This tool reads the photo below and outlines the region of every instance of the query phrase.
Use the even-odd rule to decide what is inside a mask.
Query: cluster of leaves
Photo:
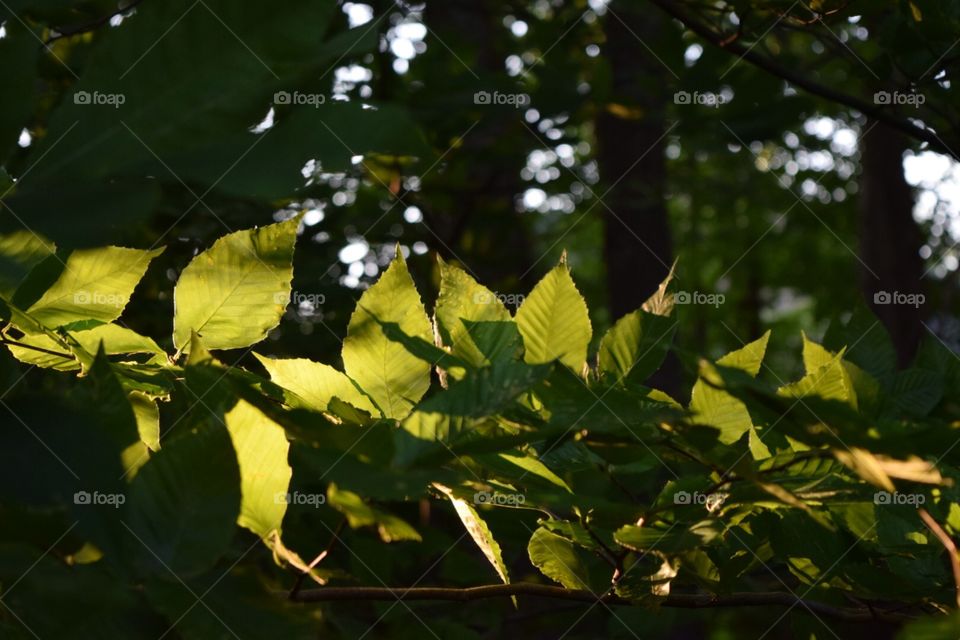
[[[511,583],[513,549],[523,547],[544,581],[637,604],[667,603],[671,594],[786,591],[828,604],[868,603],[874,612],[897,608],[916,615],[951,608],[955,589],[940,540],[922,524],[917,507],[950,534],[960,531],[957,484],[960,366],[954,355],[930,342],[910,369],[895,371],[893,350],[878,323],[858,314],[827,332],[822,345],[804,337],[803,378],[774,385],[760,375],[769,334],[701,368],[688,406],[644,384],[667,355],[675,326],[669,278],[641,308],[622,318],[599,341],[595,359],[587,307],[563,261],[538,283],[514,315],[465,271],[441,261],[439,293],[430,319],[401,254],[359,300],[342,345],[343,371],[323,363],[258,355],[251,368],[224,365],[210,350],[251,349],[277,325],[290,297],[298,216],[266,227],[229,234],[192,259],[176,282],[171,353],[118,320],[151,262],[161,251],[111,247],[49,253],[5,251],[13,259],[34,263],[24,279],[0,298],[4,342],[13,358],[30,365],[78,374],[65,394],[6,401],[0,448],[4,545],[0,549],[5,637],[58,637],[68,620],[72,637],[142,637],[173,628],[184,638],[217,637],[238,624],[249,637],[308,637],[324,622],[317,609],[285,600],[295,573],[327,586],[379,579],[361,553],[347,547],[345,561],[305,562],[293,549],[339,534],[316,514],[335,514],[352,530],[373,532],[383,543],[435,543],[424,529],[408,522],[409,503],[449,505],[502,583]],[[488,520],[503,509],[536,516],[531,527],[497,540]],[[953,638],[958,619],[939,615],[923,620]],[[256,535],[237,551],[238,527]],[[262,562],[260,540],[276,562]]]

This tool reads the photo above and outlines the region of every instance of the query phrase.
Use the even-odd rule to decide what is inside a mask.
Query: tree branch
[[[574,590],[556,586],[527,583],[514,583],[461,588],[417,587],[408,588],[350,587],[325,587],[299,591],[292,599],[301,603],[340,601],[393,601],[432,600],[461,602],[522,595],[594,603],[601,601],[606,604],[631,605],[630,601],[611,594],[600,596],[585,590]],[[866,622],[878,620],[901,623],[913,620],[912,616],[867,608],[854,608],[838,607],[813,600],[803,600],[791,593],[767,592],[763,593],[733,593],[725,595],[703,594],[673,594],[657,600],[659,606],[686,609],[767,606],[787,607],[848,622]]]
[[[131,2],[111,13],[100,17],[83,24],[65,28],[51,27],[55,34],[49,37],[43,44],[48,45],[53,42],[60,39],[92,31],[102,26],[110,21],[114,17],[125,13],[131,10],[141,3],[144,0],[132,0]]]
[[[871,118],[884,123],[906,134],[916,140],[926,142],[934,150],[960,160],[960,153],[956,153],[947,146],[933,130],[915,125],[910,120],[897,117],[878,105],[836,90],[806,77],[792,69],[781,65],[739,41],[728,41],[723,35],[716,32],[689,15],[672,0],[650,0],[659,8],[682,23],[689,29],[715,46],[735,54],[757,67],[810,93],[856,110]]]

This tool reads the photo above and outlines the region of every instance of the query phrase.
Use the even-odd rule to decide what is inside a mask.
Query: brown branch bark
[[[903,132],[916,140],[928,143],[933,150],[960,160],[960,153],[956,153],[947,146],[934,131],[914,125],[907,119],[895,116],[881,106],[831,88],[778,63],[741,42],[735,41],[724,44],[725,36],[716,32],[689,15],[674,0],[650,0],[659,8],[682,23],[689,29],[713,45],[737,55],[755,66],[796,86],[810,93],[856,110],[871,118],[875,119]]]
[[[556,586],[527,583],[513,583],[462,588],[416,587],[411,588],[369,587],[326,587],[302,590],[292,599],[297,602],[362,601],[429,600],[461,602],[501,597],[530,596],[594,603],[601,601],[607,604],[632,605],[630,601],[611,594],[599,596],[589,591],[568,589]],[[813,600],[803,600],[790,593],[768,592],[764,593],[733,593],[724,595],[702,594],[672,594],[658,601],[659,606],[690,609],[765,606],[794,607],[798,610],[847,622],[866,622],[879,620],[900,623],[910,621],[913,617],[898,613],[886,612],[875,609],[838,607]]]

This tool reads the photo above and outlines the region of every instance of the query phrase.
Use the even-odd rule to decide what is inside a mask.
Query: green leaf
[[[201,424],[195,431],[173,438],[141,468],[129,489],[129,529],[135,539],[131,543],[131,548],[141,559],[140,564],[165,580],[171,571],[181,577],[204,571],[213,565],[229,546],[241,508],[241,475],[228,431],[217,423]]]
[[[470,536],[490,563],[504,584],[510,583],[509,573],[506,565],[503,560],[501,549],[486,523],[480,516],[475,507],[464,499],[456,496],[448,487],[438,484],[433,485],[449,498],[457,514]]]
[[[370,506],[356,493],[338,488],[335,484],[331,483],[327,489],[327,503],[345,515],[351,528],[357,528],[365,526],[375,526],[382,541],[387,543],[397,541],[422,541],[421,536],[413,527],[400,518]]]
[[[823,341],[823,345],[835,353],[845,349],[845,358],[858,366],[882,383],[886,382],[896,369],[896,353],[889,335],[883,325],[862,303],[856,309],[846,324],[832,323],[825,334]]]
[[[82,76],[49,117],[47,136],[32,147],[29,163],[38,165],[30,180],[31,188],[119,173],[153,175],[167,180],[182,173],[176,158],[251,128],[266,112],[270,99],[280,85],[304,74],[323,72],[339,51],[325,50],[323,37],[336,10],[334,4],[281,1],[272,7],[250,7],[243,9],[225,0],[205,0],[204,5],[195,5],[188,0],[173,0],[137,7],[137,17],[110,31],[85,57]],[[122,103],[110,105],[72,99],[81,92],[123,96]],[[239,157],[236,153],[227,159],[207,156],[220,178]],[[69,132],[69,149],[37,163],[61,137]]]
[[[79,249],[71,252],[67,259],[62,273],[49,289],[26,311],[39,322],[52,328],[83,320],[95,320],[107,323],[113,321],[121,315],[135,288],[145,273],[151,260],[162,253],[164,249],[142,250],[113,247],[95,249]]]
[[[667,354],[676,326],[676,320],[671,317],[673,295],[666,292],[673,275],[673,268],[658,288],[657,292],[647,300],[641,308],[620,318],[605,334],[601,340],[598,357],[598,367],[603,374],[610,376],[618,383],[629,381],[639,384],[646,380],[659,368]]]
[[[416,410],[401,421],[400,428],[397,432],[397,452],[396,463],[402,466],[412,463],[425,453],[437,451],[436,445],[443,443],[439,448],[444,449],[474,422],[466,418],[437,413],[432,413]]]
[[[849,404],[854,410],[858,406],[856,393],[851,375],[843,361],[844,353],[843,350],[827,362],[798,381],[781,387],[777,393],[783,396],[801,399],[812,396],[827,400],[835,400]]]
[[[34,335],[24,335],[14,340],[17,344],[8,343],[5,345],[13,357],[23,363],[44,368],[50,368],[61,371],[68,371],[80,369],[80,364],[68,347],[64,346],[61,341],[44,334],[36,334]],[[13,339],[8,332],[4,332],[4,338]]]
[[[373,415],[379,415],[379,411],[372,403],[345,374],[327,365],[302,358],[290,359],[274,359],[254,354],[267,370],[272,382],[294,393],[311,408],[318,411],[327,411],[331,399],[337,398]]]
[[[309,163],[329,173],[354,169],[350,159],[357,155],[365,155],[363,167],[371,170],[369,154],[373,152],[391,152],[422,157],[432,153],[408,110],[399,105],[352,101],[328,100],[326,104],[315,107],[295,107],[288,114],[275,107],[273,127],[262,133],[244,130],[202,148],[174,154],[166,160],[182,178],[215,185],[218,190],[239,196],[272,200],[295,194],[304,184],[303,168]]]
[[[927,415],[940,401],[944,393],[944,382],[941,375],[937,372],[916,368],[911,368],[895,373],[893,380],[893,385],[889,395],[885,396],[884,401],[889,410],[898,411],[914,417],[921,417]]]
[[[628,380],[640,384],[656,371],[664,360],[676,328],[676,320],[668,316],[658,316],[639,309],[620,319],[604,336],[601,341],[598,359],[600,370],[620,384]]]
[[[432,342],[433,333],[419,296],[400,252],[379,280],[362,295],[350,319],[342,350],[345,371],[378,406],[384,418],[403,419],[426,392],[430,384],[430,364],[408,352],[404,346],[386,336],[380,324],[384,322],[396,323],[404,334]]]
[[[240,471],[242,501],[238,524],[267,539],[272,532],[280,530],[287,505],[286,496],[292,474],[292,470],[287,461],[289,446],[283,428],[274,422],[246,401],[240,400],[225,416],[226,425],[231,437]]]
[[[714,520],[705,520],[689,526],[676,525],[666,529],[632,525],[625,526],[615,532],[614,536],[617,543],[633,550],[642,552],[657,551],[668,553],[674,553],[699,548],[709,543],[718,537],[724,529],[724,524]]]
[[[388,339],[400,344],[411,354],[428,363],[428,365],[435,366],[448,370],[456,370],[458,379],[462,373],[469,365],[458,357],[433,343],[422,338],[409,335],[402,331],[396,322],[385,322],[374,317]]]
[[[441,276],[440,291],[436,306],[436,318],[444,344],[449,346],[454,354],[476,367],[482,367],[498,360],[513,358],[516,346],[513,337],[517,332],[509,312],[497,296],[461,269],[440,259],[439,264]],[[491,328],[485,335],[476,328],[479,324]]]
[[[538,459],[529,455],[519,455],[515,453],[507,452],[498,454],[499,458],[523,470],[525,474],[529,474],[533,476],[541,478],[554,485],[561,488],[570,493],[573,493],[570,487],[548,467]]]
[[[579,546],[591,551],[595,551],[601,548],[598,543],[584,526],[579,523],[569,521],[548,519],[538,522],[542,527],[573,542]],[[609,542],[613,542],[612,537]]]
[[[292,276],[292,259],[300,216],[261,228],[234,232],[217,240],[211,248],[196,256],[182,272],[175,289],[174,345],[179,350],[185,350],[194,331],[202,337],[208,349],[230,349],[247,347],[263,339],[279,323],[289,301]]]
[[[55,253],[56,248],[53,243],[30,231],[22,230],[0,235],[0,295],[9,298],[34,266]]]
[[[592,330],[587,308],[571,277],[569,268],[564,261],[546,275],[536,286],[517,311],[516,321],[524,341],[525,352],[524,357],[525,361],[532,364],[548,363],[558,359],[576,372],[581,372],[585,363]]]
[[[712,426],[720,431],[719,439],[722,443],[729,444],[736,442],[744,434],[753,430],[753,422],[747,407],[739,400],[725,391],[715,388],[701,378],[695,383],[692,393],[690,408],[697,423]],[[717,361],[718,365],[740,370],[753,377],[758,374],[770,335],[769,330],[759,339],[738,350],[729,353]],[[758,454],[763,452],[757,447]]]
[[[540,526],[533,534],[528,545],[528,553],[532,564],[538,568],[544,575],[569,589],[590,590],[590,582],[588,569],[577,553],[575,545],[567,539],[552,532]]]
[[[761,338],[746,345],[742,348],[729,353],[716,361],[716,364],[727,367],[741,370],[756,378],[760,370],[765,355],[771,332],[768,330]]]
[[[848,381],[853,393],[845,392],[834,399],[853,403],[850,405],[858,408],[866,414],[871,414],[880,405],[880,383],[871,375],[857,365],[847,360],[848,355],[845,349],[841,349],[839,365],[844,370],[842,376],[837,368],[829,366],[835,361],[837,355],[811,340],[803,333],[803,356],[806,373],[811,376],[823,368],[827,383],[838,380],[846,385]],[[820,385],[825,381],[817,379]],[[808,383],[815,379],[811,378]]]
[[[113,324],[101,324],[90,329],[69,331],[65,334],[73,339],[86,353],[96,353],[102,346],[106,355],[146,353],[155,355],[165,359],[165,353],[152,339],[138,334],[128,328]],[[75,352],[63,346],[62,342],[44,334],[35,334],[19,337],[16,342],[35,348],[22,347],[11,344],[7,345],[12,355],[22,362],[45,368],[52,368],[62,371],[81,369],[81,364]],[[46,351],[37,351],[37,347]],[[59,356],[53,353],[64,354]]]
[[[523,363],[510,361],[499,363],[467,373],[464,379],[452,383],[448,389],[429,398],[418,406],[418,411],[426,413],[437,413],[450,416],[471,417],[482,417],[498,413],[508,406],[518,396],[542,380],[550,371],[550,365],[531,366]]]
[[[121,451],[121,458],[127,480],[134,478],[138,471],[150,459],[147,447],[140,437],[136,412],[129,396],[122,386],[113,366],[101,349],[97,354],[84,381],[89,385],[83,389],[85,398],[92,406],[96,406],[103,416],[101,425]]]
[[[595,390],[588,387],[584,380],[571,370],[564,367],[554,368],[550,376],[536,388],[536,394],[549,414],[549,423],[565,432],[574,428],[626,436],[632,439],[658,439],[661,433],[656,424],[662,420],[674,419],[680,415],[668,405],[658,401],[653,401],[644,394],[618,386]]]
[[[159,411],[156,400],[143,392],[137,391],[130,391],[127,396],[133,408],[140,438],[143,443],[152,451],[158,451],[160,447],[160,434]]]
[[[922,340],[913,365],[916,368],[934,371],[942,378],[946,397],[960,399],[960,359],[937,336],[928,333]]]
[[[805,332],[801,332],[802,344],[802,355],[805,373],[809,374],[818,370],[822,367],[831,363],[836,354],[823,347],[823,346],[809,339]]]

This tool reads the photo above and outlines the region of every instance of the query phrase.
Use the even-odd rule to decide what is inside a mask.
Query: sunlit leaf
[[[538,364],[559,360],[578,373],[585,363],[592,330],[587,308],[571,277],[568,265],[564,261],[549,272],[536,286],[517,311],[516,321],[524,341],[525,352],[524,358],[527,363]]]
[[[408,335],[432,342],[432,329],[402,255],[399,253],[377,282],[362,295],[350,320],[342,351],[345,371],[376,404],[385,417],[399,419],[409,414],[414,405],[425,393],[430,383],[430,364],[411,354],[399,343],[391,340],[385,335],[379,322],[395,322],[401,331]]]
[[[181,350],[188,348],[191,332],[199,333],[209,349],[227,349],[247,347],[263,339],[269,330],[278,324],[289,300],[292,275],[292,259],[299,219],[295,217],[283,222],[256,229],[234,232],[217,240],[211,248],[196,256],[181,274],[175,289],[174,346]]]

